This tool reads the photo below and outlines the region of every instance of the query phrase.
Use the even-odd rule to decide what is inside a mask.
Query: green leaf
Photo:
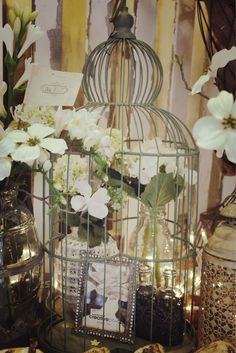
[[[184,179],[180,176],[174,178],[173,173],[159,173],[151,179],[150,183],[146,186],[144,191],[141,196],[141,200],[145,205],[154,209],[157,207],[163,206],[170,202],[170,201],[175,199],[179,194],[183,188],[184,184]]]

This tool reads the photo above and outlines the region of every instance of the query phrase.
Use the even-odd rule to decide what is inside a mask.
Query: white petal
[[[41,148],[40,151],[40,155],[38,159],[37,159],[40,165],[42,165],[45,172],[49,171],[51,168],[52,164],[50,160],[50,153],[44,149]]]
[[[25,144],[21,144],[12,154],[12,156],[13,160],[18,161],[24,162],[28,161],[32,161],[40,157],[40,150],[39,146],[29,146]]]
[[[23,45],[17,56],[19,59],[23,54],[31,45],[32,44],[41,37],[45,33],[39,28],[41,27],[37,27],[37,26],[30,23],[27,27],[27,33],[25,41],[23,44]]]
[[[40,139],[44,139],[43,138],[48,136],[54,133],[55,129],[52,128],[48,126],[41,124],[36,123],[36,124],[31,125],[28,129],[28,133],[29,133],[31,137],[36,137]]]
[[[31,63],[32,59],[31,56],[30,58],[26,58],[25,61],[25,70],[23,74],[17,82],[14,87],[14,89],[18,88],[19,87],[27,81],[28,81],[29,77],[30,77],[30,73],[32,65]]]
[[[7,155],[11,153],[15,150],[16,146],[15,142],[10,138],[6,136],[0,142],[0,157],[6,157]]]
[[[228,131],[226,144],[225,145],[225,149],[226,155],[229,161],[236,163],[236,131],[234,130],[235,131],[231,130],[233,131]]]
[[[41,140],[40,145],[43,149],[44,148],[53,153],[64,154],[66,149],[67,149],[67,145],[65,141],[65,140],[57,138],[43,138],[45,139]]]
[[[40,156],[38,158],[38,162],[42,165],[46,160],[50,159],[50,153],[47,151],[41,148],[40,151]]]
[[[14,130],[10,131],[7,135],[9,137],[15,142],[18,143],[23,143],[27,142],[30,137],[28,133],[22,130]]]
[[[236,120],[236,100],[235,100],[232,107],[231,114]]]
[[[222,158],[224,151],[225,146],[222,144],[221,146],[217,148],[216,152],[216,156],[219,158]]]
[[[13,54],[13,48],[14,34],[12,29],[9,24],[5,24],[5,25],[2,29],[2,39],[6,46],[7,50],[12,58]]]
[[[55,122],[56,126],[55,133],[56,136],[60,136],[62,130],[66,129],[67,125],[73,118],[73,113],[74,111],[70,109],[64,109],[63,111],[61,107],[59,107],[57,111],[56,111],[54,115],[55,117]]]
[[[75,187],[78,193],[82,195],[87,199],[89,199],[92,193],[92,189],[88,182],[84,180],[82,181],[78,181],[80,182],[76,183]]]
[[[232,109],[233,101],[233,95],[230,93],[226,91],[221,91],[218,95],[217,97],[212,98],[209,100],[207,105],[208,109],[214,117],[221,120],[226,117],[227,118],[230,114]]]
[[[211,61],[211,65],[210,66],[213,71],[217,71],[220,67],[221,68],[225,67],[228,63],[229,62],[236,59],[236,48],[234,45],[230,50],[226,49],[222,49],[222,50],[214,54]]]
[[[81,211],[85,209],[86,208],[86,204],[85,199],[83,196],[78,195],[71,197],[71,206],[77,213],[77,211]]]
[[[210,149],[216,149],[224,145],[226,137],[225,131],[223,128],[223,126],[219,120],[212,117],[204,117],[200,119],[195,123],[195,124],[192,132],[198,146],[203,148]]]
[[[47,172],[51,169],[52,165],[51,161],[50,160],[46,160],[43,164],[43,169],[46,173]]]
[[[4,179],[10,175],[11,169],[11,164],[10,160],[4,158],[0,158],[0,181]]]
[[[108,192],[106,188],[99,188],[92,196],[90,199],[91,202],[104,203],[104,204],[109,202],[110,199],[110,195],[109,197]]]
[[[207,82],[208,82],[211,77],[211,73],[209,70],[208,73],[205,75],[200,76],[200,77],[195,83],[192,87],[191,94],[193,95],[198,93],[201,92],[202,86]]]
[[[147,173],[142,171],[140,177],[140,183],[144,185],[147,185],[150,181],[151,179],[149,175],[147,175]]]
[[[102,219],[106,217],[108,213],[108,209],[107,206],[98,202],[95,202],[90,199],[88,205],[88,213],[92,216],[97,218]]]

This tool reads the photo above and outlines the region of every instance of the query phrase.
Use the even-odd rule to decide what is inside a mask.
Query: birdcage
[[[190,132],[180,120],[167,111],[155,107],[154,102],[161,88],[163,74],[160,62],[154,51],[145,43],[137,40],[131,30],[134,23],[123,0],[115,11],[113,18],[114,30],[108,39],[92,51],[85,64],[83,86],[88,103],[75,113],[76,117],[70,129],[72,143],[66,155],[54,159],[51,178],[56,182],[67,203],[61,209],[50,213],[49,240],[44,244],[48,255],[49,291],[45,301],[49,316],[40,329],[41,342],[49,352],[84,352],[94,344],[107,347],[113,352],[132,352],[150,342],[158,342],[176,352],[189,352],[193,346],[194,332],[192,325],[193,309],[195,254],[194,234],[197,217],[197,187],[198,151]]]

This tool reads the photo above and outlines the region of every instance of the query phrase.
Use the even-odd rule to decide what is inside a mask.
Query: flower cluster
[[[211,150],[215,150],[217,157],[221,158],[224,152],[228,160],[233,163],[236,163],[236,101],[234,101],[233,95],[223,89],[217,96],[209,99],[207,107],[211,115],[208,115],[201,118],[196,122],[193,128],[193,135],[199,147]],[[216,53],[212,58],[210,67],[206,75],[202,75],[192,88],[192,94],[201,92],[202,86],[211,78],[216,76],[218,69],[226,66],[231,61],[236,59],[236,47],[232,47],[230,50],[224,49]]]
[[[197,173],[194,171],[192,171],[193,175],[191,180],[189,177],[188,168],[186,168],[185,163],[184,157],[180,156],[178,159],[178,163],[176,162],[175,151],[173,148],[167,146],[162,142],[160,138],[155,138],[153,139],[144,141],[141,145],[132,150],[134,154],[125,158],[126,161],[127,171],[130,177],[139,179],[141,184],[146,185],[150,182],[152,178],[160,172],[167,173],[172,173],[174,177],[177,173],[184,178],[186,183],[187,182],[190,184],[195,184],[197,180]],[[160,156],[157,159],[156,152],[159,151]],[[138,153],[140,151],[144,154],[140,157]]]
[[[57,159],[53,166],[55,185],[57,189],[70,197],[72,209],[79,211],[88,211],[92,216],[96,212],[88,207],[88,203],[82,204],[82,197],[87,200],[101,196],[100,209],[99,215],[102,219],[107,213],[106,203],[101,194],[106,192],[108,187],[109,205],[113,210],[119,210],[125,202],[128,196],[138,198],[149,207],[154,208],[167,203],[176,197],[182,190],[185,183],[195,184],[197,180],[197,172],[188,170],[184,156],[184,152],[176,159],[174,149],[164,143],[158,138],[143,141],[130,149],[122,139],[121,130],[105,128],[98,125],[101,116],[99,109],[96,115],[96,110],[92,111],[83,108],[77,111],[71,110],[65,110],[66,119],[64,125],[60,123],[65,139],[70,142],[70,153]],[[91,190],[83,194],[81,185],[85,186],[85,182],[90,178],[95,194],[91,197]],[[63,117],[63,110],[59,109],[54,115]],[[160,190],[157,196],[156,192],[157,184]],[[72,154],[76,149],[80,154]],[[75,206],[75,200],[79,204]]]
[[[42,30],[31,22],[37,17],[37,11],[32,11],[26,6],[22,11],[16,3],[15,8],[9,10],[9,18],[10,22],[6,24],[0,30],[6,50],[6,55],[4,61],[6,66],[7,82],[0,82],[0,161],[1,163],[0,176],[1,187],[7,186],[11,187],[21,183],[22,176],[27,169],[31,168],[43,173],[50,169],[51,165],[50,158],[50,153],[64,154],[67,147],[66,141],[60,138],[55,138],[55,120],[49,108],[35,108],[19,105],[15,107],[15,103],[26,88],[26,83],[29,78],[31,65],[32,57],[25,58],[25,54],[32,44],[44,34]],[[25,66],[25,71],[18,80],[18,69],[24,60]],[[6,93],[8,97],[4,97]]]

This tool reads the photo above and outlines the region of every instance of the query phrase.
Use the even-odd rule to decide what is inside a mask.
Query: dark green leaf
[[[154,208],[166,205],[168,203],[176,198],[183,188],[184,184],[184,179],[180,176],[174,178],[173,173],[159,173],[151,179],[150,183],[146,186],[144,191],[141,196],[141,201],[149,207]]]

